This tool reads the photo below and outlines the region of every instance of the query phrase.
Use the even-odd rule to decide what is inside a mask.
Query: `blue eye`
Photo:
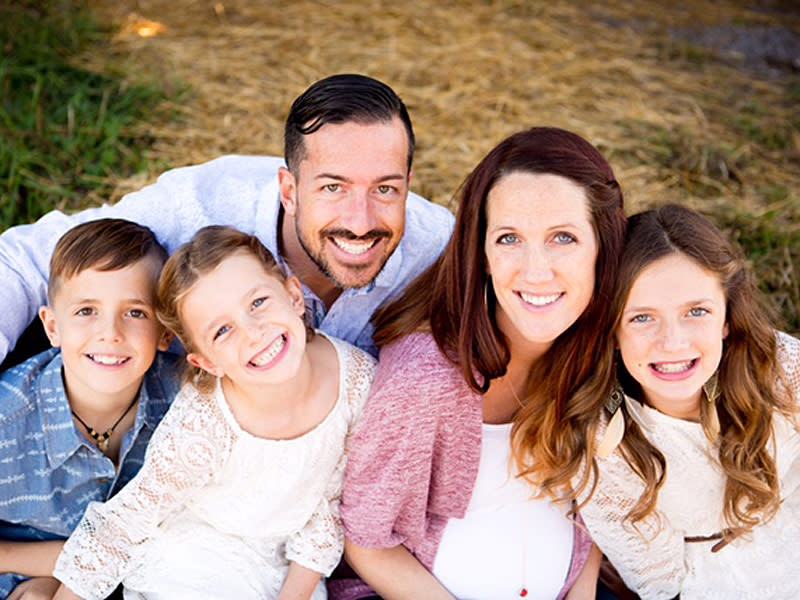
[[[503,245],[511,245],[517,243],[520,239],[514,234],[503,234],[498,238],[496,243]]]
[[[699,307],[695,307],[690,310],[688,314],[693,317],[700,317],[710,313],[710,311],[704,308]]]
[[[252,301],[251,306],[253,308],[257,308],[264,304],[265,301],[266,303],[267,297],[260,297]]]
[[[556,243],[565,245],[573,243],[577,241],[575,237],[572,235],[564,232],[560,232],[555,235],[554,239]]]
[[[220,337],[227,333],[232,328],[228,325],[222,325],[216,332],[213,337],[214,342],[215,341]]]
[[[643,323],[647,322],[651,320],[651,316],[644,314],[639,314],[631,318],[631,322],[638,323]]]

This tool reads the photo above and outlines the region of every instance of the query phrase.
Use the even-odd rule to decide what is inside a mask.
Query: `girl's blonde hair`
[[[683,206],[667,205],[631,217],[612,306],[616,316],[613,332],[619,328],[623,310],[632,286],[644,269],[659,259],[675,254],[683,255],[719,278],[726,298],[726,320],[729,331],[723,342],[723,351],[718,373],[720,395],[716,403],[721,428],[718,439],[718,457],[726,477],[724,496],[724,517],[731,530],[747,530],[770,519],[780,504],[780,484],[778,470],[770,448],[775,412],[794,419],[796,404],[777,358],[777,338],[767,309],[742,256],[709,219]],[[645,489],[628,516],[634,523],[645,518],[654,511],[667,468],[663,454],[648,441],[634,421],[627,417],[625,434],[620,449],[627,462],[645,483]],[[618,359],[620,380],[632,396],[642,399],[641,390]],[[701,402],[701,422],[708,432],[712,404]],[[613,355],[613,341],[609,340],[606,357]]]
[[[260,262],[268,273],[285,283],[287,276],[268,249],[254,236],[246,234],[231,227],[212,225],[200,229],[190,241],[180,247],[167,261],[160,276],[157,293],[156,313],[163,325],[178,337],[187,352],[197,352],[197,347],[189,335],[181,316],[182,303],[186,296],[200,278],[213,270],[227,258],[238,252],[245,252],[250,254]],[[202,391],[208,391],[213,387],[215,378],[205,371],[186,362],[184,369],[184,381],[189,381]],[[307,338],[314,334],[306,323]]]

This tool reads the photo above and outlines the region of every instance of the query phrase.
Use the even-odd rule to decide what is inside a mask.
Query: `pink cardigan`
[[[476,480],[480,457],[482,433],[482,397],[471,390],[460,373],[442,354],[430,334],[418,333],[406,337],[382,349],[378,368],[365,409],[351,445],[345,478],[341,511],[346,536],[361,547],[386,548],[403,544],[431,571],[448,518],[464,518]],[[560,599],[566,595],[586,561],[592,542],[580,524],[575,529],[572,563]],[[341,600],[362,597],[342,582],[329,582],[331,597]]]

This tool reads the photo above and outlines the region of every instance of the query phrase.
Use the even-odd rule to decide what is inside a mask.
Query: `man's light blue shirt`
[[[63,384],[61,354],[56,348],[35,356],[0,375],[0,539],[22,540],[61,539],[68,537],[80,520],[89,502],[106,500],[124,486],[141,469],[147,444],[179,388],[179,356],[160,352],[143,380],[135,423],[123,438],[118,471],[110,459],[101,453],[75,426]],[[0,576],[0,598],[5,598],[23,577],[5,574]]]
[[[0,360],[4,357],[45,302],[50,255],[58,238],[71,227],[85,221],[107,217],[124,218],[149,227],[168,252],[172,253],[201,227],[213,224],[228,225],[258,237],[279,260],[278,228],[280,211],[278,169],[285,164],[281,158],[230,155],[199,165],[170,170],[162,175],[155,184],[125,196],[119,203],[86,210],[71,216],[54,210],[34,224],[12,227],[0,236],[0,307]],[[398,296],[405,287],[437,258],[450,238],[454,219],[447,209],[409,192],[404,233],[399,244],[374,282],[363,288],[345,290],[329,309],[304,285],[304,293],[314,327],[375,354],[370,319],[376,310]]]

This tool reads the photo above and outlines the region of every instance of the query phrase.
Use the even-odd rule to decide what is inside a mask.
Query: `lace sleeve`
[[[324,496],[320,500],[312,515],[304,527],[289,538],[286,547],[286,558],[327,577],[337,565],[343,552],[344,538],[339,512],[343,475],[346,456],[342,455],[328,482]]]
[[[339,511],[345,469],[352,435],[361,414],[375,371],[376,361],[366,353],[355,348],[349,347],[340,352],[340,359],[346,363],[343,372],[345,378],[344,387],[348,417],[348,427],[344,446],[345,450],[328,480],[324,495],[320,500],[314,512],[304,528],[291,537],[287,544],[286,555],[288,559],[305,567],[329,576],[340,560],[343,551],[344,537]]]
[[[54,575],[75,593],[89,600],[106,598],[136,565],[138,556],[145,551],[146,541],[166,517],[181,507],[191,492],[203,486],[213,478],[229,455],[233,440],[233,432],[222,416],[213,396],[202,396],[188,384],[181,391],[151,439],[143,466],[135,478],[113,498],[105,503],[91,503],[78,526],[66,543],[58,559]]]
[[[582,508],[580,513],[594,541],[616,568],[628,587],[635,591],[645,600],[673,599],[680,591],[686,572],[684,558],[684,542],[682,532],[675,530],[665,515],[659,512],[634,525],[624,518],[634,505],[643,489],[643,483],[616,451],[610,457],[598,460],[600,475],[599,481],[591,500]]]
[[[782,332],[777,332],[777,352],[778,360],[783,370],[783,384],[788,387],[790,393],[793,395],[795,403],[800,404],[800,340]]]

